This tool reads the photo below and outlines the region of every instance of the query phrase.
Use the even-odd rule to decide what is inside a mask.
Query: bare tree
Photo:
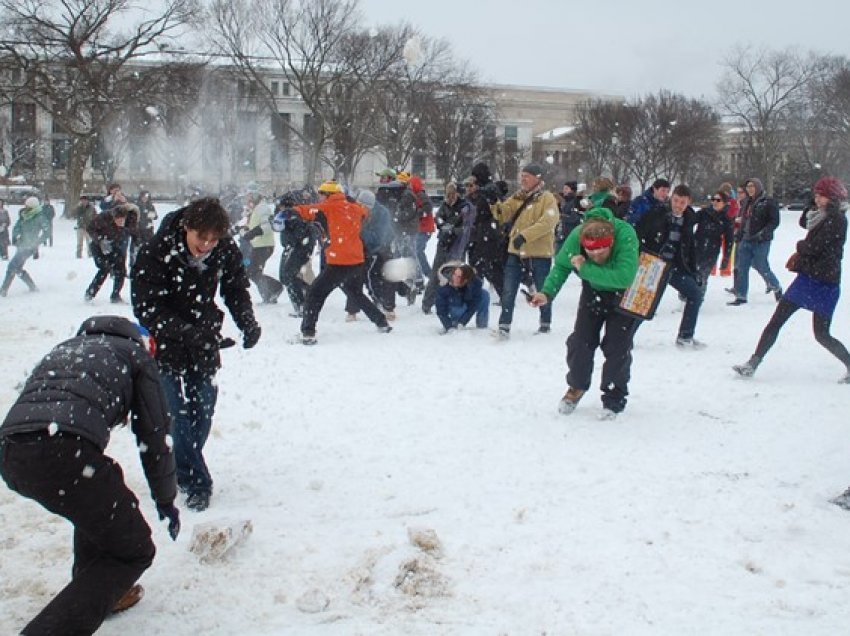
[[[812,69],[811,60],[806,60],[795,50],[775,51],[738,47],[724,61],[725,70],[718,88],[722,112],[747,129],[757,155],[760,170],[768,192],[773,192],[777,172],[786,146],[787,120],[791,111],[804,95],[807,79]]]
[[[166,0],[163,7],[151,17],[137,20],[128,28],[126,21],[131,20],[134,7],[129,0],[64,0],[60,3],[46,3],[39,0],[0,0],[0,65],[21,74],[21,82],[0,86],[0,96],[6,99],[31,101],[50,113],[69,136],[71,141],[65,192],[65,200],[76,200],[82,186],[84,168],[94,149],[96,138],[106,121],[129,102],[158,84],[161,68],[153,69],[142,67],[141,61],[173,43],[184,27],[193,23],[199,12],[196,0]]]

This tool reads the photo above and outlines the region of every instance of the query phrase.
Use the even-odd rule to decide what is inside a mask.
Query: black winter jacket
[[[249,283],[239,249],[231,237],[222,238],[203,262],[193,265],[186,243],[182,221],[185,207],[166,215],[153,239],[142,246],[134,264],[131,293],[134,315],[154,336],[157,342],[157,360],[162,368],[178,373],[194,370],[211,375],[220,367],[219,344],[224,315],[214,302],[219,286],[225,304],[237,326],[243,333],[256,327],[249,291]]]
[[[831,205],[825,218],[807,233],[806,237],[798,242],[796,250],[799,255],[796,270],[822,282],[839,284],[841,276],[841,263],[843,256],[843,248],[847,233],[847,219],[844,211],[835,206]]]
[[[757,242],[773,241],[774,233],[780,222],[779,208],[775,200],[761,193],[751,205],[748,200],[744,205],[741,214],[742,222],[736,239]]]
[[[733,221],[727,214],[728,204],[718,213],[710,204],[697,212],[697,227],[695,231],[695,240],[696,258],[698,263],[708,263],[712,264],[716,261],[722,245],[730,246],[733,241],[734,228]]]
[[[506,259],[507,248],[498,223],[494,218],[490,210],[490,206],[484,194],[479,190],[467,199],[476,211],[471,239],[468,246],[469,260],[473,267],[479,268],[479,264],[483,262],[501,263]]]
[[[157,365],[147,351],[135,325],[119,316],[96,316],[83,323],[77,336],[58,345],[36,366],[0,428],[0,437],[15,434],[56,428],[56,432],[77,435],[92,442],[102,450],[108,445],[111,429],[125,422],[129,412],[131,428],[137,438],[143,467],[154,501],[168,505],[176,497],[175,459],[166,441],[170,423]]]
[[[644,214],[634,227],[640,242],[640,250],[661,256],[668,241],[670,229],[670,219],[672,215],[670,208],[665,205],[653,207]],[[684,220],[681,232],[681,238],[678,248],[670,261],[686,273],[697,274],[696,248],[694,238],[694,228],[697,217],[692,208],[688,207],[683,214]]]

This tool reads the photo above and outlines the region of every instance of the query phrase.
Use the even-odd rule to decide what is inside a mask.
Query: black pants
[[[248,277],[257,287],[263,302],[275,302],[283,289],[282,283],[270,276],[263,273],[264,267],[266,263],[274,251],[274,247],[252,247],[251,251],[250,264],[247,268],[246,272]]]
[[[423,311],[429,312],[434,306],[439,286],[439,270],[448,260],[448,250],[439,245],[435,254],[431,272],[424,292],[421,304]]]
[[[763,331],[754,354],[760,358],[764,357],[776,341],[780,330],[788,320],[800,307],[782,298],[778,304],[772,317]],[[813,330],[816,341],[842,362],[850,372],[850,354],[844,345],[830,334],[831,318],[813,313]]]
[[[98,252],[94,252],[94,260],[98,270],[88,288],[85,295],[94,299],[103,284],[110,275],[113,277],[113,290],[111,295],[114,298],[119,296],[124,284],[126,277],[126,261],[125,254],[119,250],[119,251],[104,255]]]
[[[389,257],[389,253],[375,253],[367,256],[365,264],[365,284],[370,298],[375,305],[388,312],[395,309],[396,284],[388,282],[383,275],[383,267]],[[358,308],[355,301],[349,295],[346,302],[346,313],[357,314]]]
[[[284,248],[279,267],[279,281],[286,289],[290,300],[296,313],[302,312],[304,306],[306,293],[308,286],[299,276],[301,270],[311,257],[312,251]]]
[[[139,510],[138,500],[125,484],[120,466],[101,452],[93,443],[75,436],[60,434],[50,436],[45,432],[39,435],[32,433],[10,436],[0,440],[0,473],[9,487],[23,496],[36,501],[49,511],[70,521],[74,527],[74,561],[71,580],[23,630],[25,635],[87,635],[95,632],[120,598],[152,563],[155,553],[150,529]]]
[[[566,378],[568,386],[586,391],[590,388],[595,350],[600,346],[605,358],[602,369],[601,385],[603,406],[615,412],[622,412],[626,406],[632,358],[631,353],[636,326],[636,319],[618,312],[615,308],[619,304],[620,295],[612,292],[601,292],[593,290],[589,285],[583,284],[573,332],[567,339],[567,358],[568,372]],[[603,326],[606,333],[601,337]]]
[[[479,276],[487,280],[493,287],[501,299],[504,288],[504,264],[505,254],[500,258],[482,258],[474,260],[471,264]]]
[[[317,319],[326,299],[335,288],[340,287],[357,308],[363,311],[376,326],[387,326],[387,321],[384,315],[366,296],[363,291],[364,272],[365,268],[363,263],[355,265],[327,265],[321,272],[308,289],[305,302],[304,314],[301,327],[302,334],[308,336],[315,336]]]

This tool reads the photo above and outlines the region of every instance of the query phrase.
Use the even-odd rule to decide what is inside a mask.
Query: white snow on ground
[[[201,515],[182,509],[183,532],[172,544],[148,495],[131,432],[118,429],[107,452],[119,460],[153,527],[159,554],[142,581],[148,592],[139,606],[106,622],[99,634],[489,634],[846,634],[850,617],[850,514],[827,502],[850,484],[850,386],[837,385],[842,366],[813,341],[810,313],[795,315],[754,379],[742,380],[729,367],[748,358],[776,303],[753,272],[749,305],[727,308],[729,279],[712,278],[696,334],[709,348],[682,352],[673,343],[682,308],[674,292],[667,294],[656,318],[637,333],[629,407],[617,420],[602,422],[596,385],[571,417],[558,416],[556,406],[565,388],[564,341],[572,327],[579,286],[572,278],[556,300],[553,334],[535,337],[536,311],[519,305],[510,342],[495,342],[487,332],[472,330],[441,338],[437,319],[401,302],[393,333],[381,336],[366,319],[345,323],[342,293],[334,292],[320,317],[318,347],[286,345],[299,328],[286,303],[256,307],[264,335],[255,350],[226,349],[214,430],[206,452],[216,483],[212,507]],[[95,270],[91,261],[74,259],[72,221],[56,221],[56,245],[27,266],[42,291],[31,295],[18,280],[0,304],[0,412],[5,413],[34,363],[92,313],[132,315],[129,305],[115,307],[108,302],[110,280],[93,305],[83,303],[83,292]],[[16,632],[64,585],[70,574],[71,526],[0,486],[0,633]],[[222,561],[201,563],[188,549],[195,524],[252,522],[253,532]],[[795,213],[785,213],[770,259],[784,285],[793,279],[781,266],[802,234]],[[845,293],[836,313],[834,334],[850,344],[850,304]],[[277,272],[277,252],[266,271]],[[238,336],[232,322],[224,335]]]

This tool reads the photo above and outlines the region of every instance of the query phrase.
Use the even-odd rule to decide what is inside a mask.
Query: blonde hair
[[[615,185],[612,180],[604,176],[600,176],[595,178],[592,183],[592,188],[594,192],[600,192],[604,191],[609,192],[615,188]]]

